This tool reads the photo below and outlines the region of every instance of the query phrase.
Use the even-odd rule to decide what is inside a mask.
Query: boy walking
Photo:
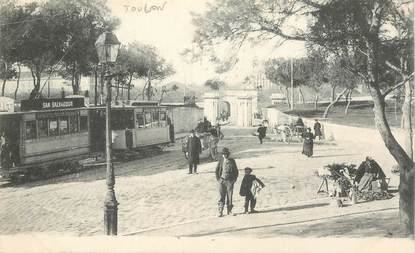
[[[245,214],[248,213],[248,206],[249,208],[250,206],[250,211],[249,213],[256,213],[255,207],[256,203],[256,195],[259,190],[265,186],[262,181],[257,178],[256,177],[256,176],[251,174],[252,170],[251,168],[247,167],[245,169],[245,175],[242,181],[240,190],[240,194],[241,196],[245,196],[245,204],[244,206],[245,210]]]

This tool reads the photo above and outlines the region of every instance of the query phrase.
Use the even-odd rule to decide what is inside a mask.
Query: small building
[[[171,102],[171,103],[168,102],[159,104],[162,106],[166,106],[169,110],[169,115],[168,115],[171,119],[174,126],[175,133],[183,133],[188,132],[196,127],[200,119],[203,119],[203,109],[194,104],[176,103]]]
[[[271,96],[271,103],[274,104],[281,104],[286,102],[286,98],[284,94],[278,93],[272,93]]]
[[[14,99],[8,97],[4,97],[0,96],[0,112],[14,112]]]

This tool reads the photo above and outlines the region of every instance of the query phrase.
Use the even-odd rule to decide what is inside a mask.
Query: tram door
[[[10,167],[14,165],[12,164],[18,165],[20,162],[20,144],[21,140],[20,117],[17,115],[2,115],[0,118],[0,134],[1,142],[0,155],[0,159],[2,167]]]

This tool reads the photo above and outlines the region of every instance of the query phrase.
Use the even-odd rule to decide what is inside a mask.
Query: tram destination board
[[[40,110],[62,109],[64,108],[77,108],[84,107],[84,98],[42,98],[44,99],[28,100],[22,100],[21,103],[21,111]]]

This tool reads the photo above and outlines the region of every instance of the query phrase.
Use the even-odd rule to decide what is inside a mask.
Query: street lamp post
[[[104,229],[106,235],[117,235],[117,223],[118,203],[115,196],[114,186],[115,184],[114,169],[111,160],[111,145],[112,141],[111,120],[111,80],[112,76],[109,69],[109,64],[115,63],[120,45],[120,43],[115,35],[110,32],[105,32],[100,35],[95,43],[95,45],[100,63],[105,67],[105,73],[107,93],[106,100],[106,180],[107,190],[104,205]]]

